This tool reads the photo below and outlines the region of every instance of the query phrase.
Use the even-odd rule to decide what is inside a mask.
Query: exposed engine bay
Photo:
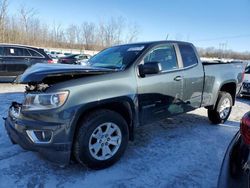
[[[38,92],[42,92],[46,91],[46,89],[50,87],[48,84],[40,83],[42,84],[34,83],[30,83],[26,86],[25,87],[25,91],[26,93],[38,91]]]

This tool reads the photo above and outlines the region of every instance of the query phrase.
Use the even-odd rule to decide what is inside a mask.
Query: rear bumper
[[[14,144],[19,144],[23,149],[32,151],[36,151],[38,152],[44,157],[50,161],[59,165],[66,165],[69,163],[71,154],[71,144],[70,142],[60,143],[54,141],[58,139],[56,137],[60,136],[61,137],[63,133],[60,133],[61,128],[62,124],[61,126],[46,122],[46,130],[50,129],[57,132],[53,135],[53,139],[51,143],[45,144],[39,144],[33,143],[26,132],[26,130],[38,130],[38,126],[41,130],[45,127],[39,126],[39,122],[35,122],[19,120],[13,118],[9,116],[5,121],[5,127],[8,134],[11,140]],[[67,140],[66,137],[65,140]]]

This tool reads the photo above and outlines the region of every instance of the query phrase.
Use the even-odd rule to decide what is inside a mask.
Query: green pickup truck
[[[228,118],[235,101],[235,97],[239,90],[244,76],[244,65],[240,63],[201,62],[195,48],[191,43],[174,41],[155,41],[121,45],[108,48],[95,55],[88,61],[87,66],[51,64],[36,64],[28,69],[16,79],[15,83],[27,84],[23,103],[12,102],[8,116],[5,121],[5,126],[11,140],[26,149],[40,152],[44,156],[51,161],[63,165],[68,164],[70,160],[74,160],[93,169],[105,168],[115,163],[123,155],[129,140],[134,140],[134,130],[136,126],[147,124],[161,119],[180,114],[202,107],[207,108],[210,121],[215,124],[224,123]]]

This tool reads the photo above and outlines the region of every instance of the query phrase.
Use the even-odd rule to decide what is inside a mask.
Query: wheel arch
[[[235,103],[236,93],[237,85],[235,81],[229,81],[231,82],[226,82],[222,84],[221,84],[219,88],[216,96],[214,100],[214,104],[210,106],[206,106],[205,108],[210,109],[214,109],[217,103],[217,102],[219,95],[220,92],[225,92],[229,93],[232,97],[233,102],[233,106]]]
[[[73,144],[78,129],[79,127],[79,122],[90,113],[97,110],[102,109],[106,109],[114,111],[118,113],[124,118],[127,123],[129,131],[129,140],[134,140],[134,125],[137,124],[138,119],[136,114],[137,114],[136,106],[132,98],[128,97],[120,97],[116,98],[108,99],[106,100],[93,102],[86,105],[84,105],[78,109],[72,125],[72,142]]]
[[[220,88],[219,92],[225,92],[229,93],[232,97],[233,101],[233,105],[235,104],[236,92],[236,83],[234,82],[227,82],[229,83],[224,83]],[[218,99],[218,94],[217,97]]]

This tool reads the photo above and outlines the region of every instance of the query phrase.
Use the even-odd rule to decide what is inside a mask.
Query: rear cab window
[[[198,60],[195,52],[192,46],[187,44],[178,44],[181,55],[183,63],[183,66],[184,68],[196,65],[197,63],[198,65]]]

